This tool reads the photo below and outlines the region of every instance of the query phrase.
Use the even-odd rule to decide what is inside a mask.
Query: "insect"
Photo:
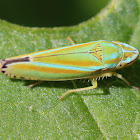
[[[2,73],[7,76],[13,78],[21,79],[26,80],[35,80],[40,81],[34,84],[29,86],[30,87],[38,84],[43,81],[61,81],[79,79],[88,79],[92,82],[92,86],[77,89],[73,89],[69,90],[62,95],[59,99],[61,100],[66,95],[72,92],[77,92],[97,88],[97,79],[101,77],[108,77],[115,76],[123,80],[127,85],[131,86],[129,82],[119,74],[115,72],[116,69],[120,69],[130,65],[134,63],[138,59],[139,53],[137,49],[125,43],[120,42],[116,41],[110,41],[100,40],[98,41],[94,41],[86,43],[69,46],[42,51],[28,54],[10,58],[5,59],[0,61],[1,63],[0,68]]]

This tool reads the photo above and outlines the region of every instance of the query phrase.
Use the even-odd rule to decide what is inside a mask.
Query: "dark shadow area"
[[[26,0],[22,1],[16,0],[9,0],[5,1],[1,1],[0,4],[1,5],[0,12],[0,19],[3,19],[12,23],[13,23],[25,26],[36,27],[45,27],[64,26],[68,26],[77,24],[90,18],[96,15],[102,9],[107,5],[110,0],[100,0],[96,1],[90,0],[73,0],[69,1],[65,0],[39,0],[41,1],[35,0]]]

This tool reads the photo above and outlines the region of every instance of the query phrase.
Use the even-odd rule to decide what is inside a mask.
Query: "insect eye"
[[[122,63],[118,65],[117,68],[118,69],[123,69],[121,68],[125,67],[126,64],[124,63]]]

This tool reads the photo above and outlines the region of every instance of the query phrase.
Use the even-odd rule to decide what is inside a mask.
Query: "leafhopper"
[[[60,97],[61,100],[66,95],[72,92],[77,92],[97,88],[97,79],[101,77],[108,77],[115,76],[123,80],[127,85],[131,86],[129,82],[119,74],[115,72],[116,69],[120,69],[128,66],[132,64],[138,59],[139,53],[137,49],[125,43],[114,41],[110,41],[100,40],[98,41],[94,41],[86,43],[69,46],[42,51],[28,54],[14,57],[5,59],[0,61],[1,63],[0,69],[3,74],[9,77],[14,78],[26,80],[35,80],[39,81],[39,82],[29,86],[30,87],[34,86],[42,81],[61,81],[79,79],[88,79],[92,82],[92,86],[78,89],[73,89],[69,90]]]

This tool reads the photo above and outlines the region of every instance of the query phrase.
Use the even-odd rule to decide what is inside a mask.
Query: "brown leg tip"
[[[62,101],[62,98],[61,97],[57,98],[61,101]]]
[[[132,85],[133,88],[140,92],[140,88],[133,86]]]

